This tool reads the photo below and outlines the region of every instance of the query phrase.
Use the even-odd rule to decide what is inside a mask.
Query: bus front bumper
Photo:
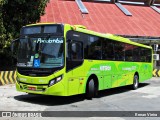
[[[16,82],[16,87],[17,91],[29,93],[36,94],[50,95],[61,96],[67,96],[67,92],[65,91],[64,86],[62,83],[63,82],[60,82],[56,84],[53,84],[55,85],[49,87],[48,85],[31,85],[23,83],[20,83]]]

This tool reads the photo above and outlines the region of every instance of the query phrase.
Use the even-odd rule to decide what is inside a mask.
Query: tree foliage
[[[47,0],[3,0],[5,1],[2,10],[3,8],[3,17],[4,25],[6,29],[7,33],[12,33],[13,36],[17,36],[21,27],[27,24],[34,23],[38,22],[40,20],[40,16],[44,14],[44,10],[47,2],[49,1]]]
[[[2,9],[3,3],[4,2],[0,1],[0,51],[2,49],[5,44],[5,40],[6,36],[5,33],[6,31],[4,27],[2,15]]]
[[[9,55],[9,49],[10,43],[11,41],[19,36],[20,28],[25,25],[28,24],[39,22],[41,16],[45,13],[45,8],[48,1],[49,3],[49,0],[0,0],[0,55],[3,54]]]

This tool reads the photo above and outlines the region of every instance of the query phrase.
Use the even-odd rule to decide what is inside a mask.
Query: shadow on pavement
[[[15,96],[14,99],[17,99],[15,100],[31,103],[43,105],[50,106],[62,105],[69,104],[85,100],[85,99],[84,95],[79,95],[69,96],[65,97],[67,96],[56,96],[42,95],[31,94],[27,94],[23,95]]]
[[[114,88],[100,91],[98,94],[98,98],[107,96],[119,94],[131,91],[132,89],[133,91],[132,86],[128,85],[130,86],[126,86]],[[139,88],[137,89],[142,88],[149,85],[151,83],[139,83]]]
[[[15,98],[16,100],[30,103],[43,105],[50,106],[62,105],[69,104],[77,102],[83,101],[85,100],[85,96],[84,94],[80,95],[77,95],[65,97],[61,96],[54,96],[42,95],[26,94],[24,95],[14,96],[14,100]],[[114,95],[127,92],[131,91],[131,86],[123,86],[125,87],[121,87],[110,89],[99,91],[97,98],[105,97],[107,96]],[[140,83],[139,86],[139,88],[142,88],[150,84],[148,83]]]

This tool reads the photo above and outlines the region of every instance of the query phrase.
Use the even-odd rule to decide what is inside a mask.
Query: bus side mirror
[[[11,44],[11,48],[12,56],[15,58],[17,58],[18,49],[19,45],[19,39],[16,39],[12,41]]]

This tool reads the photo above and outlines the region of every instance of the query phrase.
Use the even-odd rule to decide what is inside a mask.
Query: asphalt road
[[[36,95],[30,95],[26,93],[18,92],[16,91],[15,86],[16,85],[12,85],[0,86],[0,111],[123,111],[160,111],[160,78],[153,78],[150,80],[146,81],[143,83],[141,83],[139,89],[135,90],[130,90],[129,86],[100,91],[98,97],[91,100],[84,99],[84,95],[79,95],[67,97],[48,96]],[[108,117],[96,117],[96,115],[92,117],[82,117],[84,118],[83,119],[90,120],[90,119],[97,120],[134,120],[138,118],[138,119],[143,120],[159,120],[160,118],[156,117],[116,117],[112,118]],[[67,119],[71,120],[76,118],[63,118],[63,114],[62,112],[62,117],[58,117],[59,120],[63,119]],[[82,118],[78,117],[77,116],[76,120],[82,119]],[[13,118],[11,119],[16,119],[17,120],[17,118]],[[89,112],[86,114],[90,114]],[[72,117],[72,113],[70,113],[71,115]],[[24,118],[22,119],[26,119],[28,118]],[[48,118],[46,119],[50,119],[52,118]]]

